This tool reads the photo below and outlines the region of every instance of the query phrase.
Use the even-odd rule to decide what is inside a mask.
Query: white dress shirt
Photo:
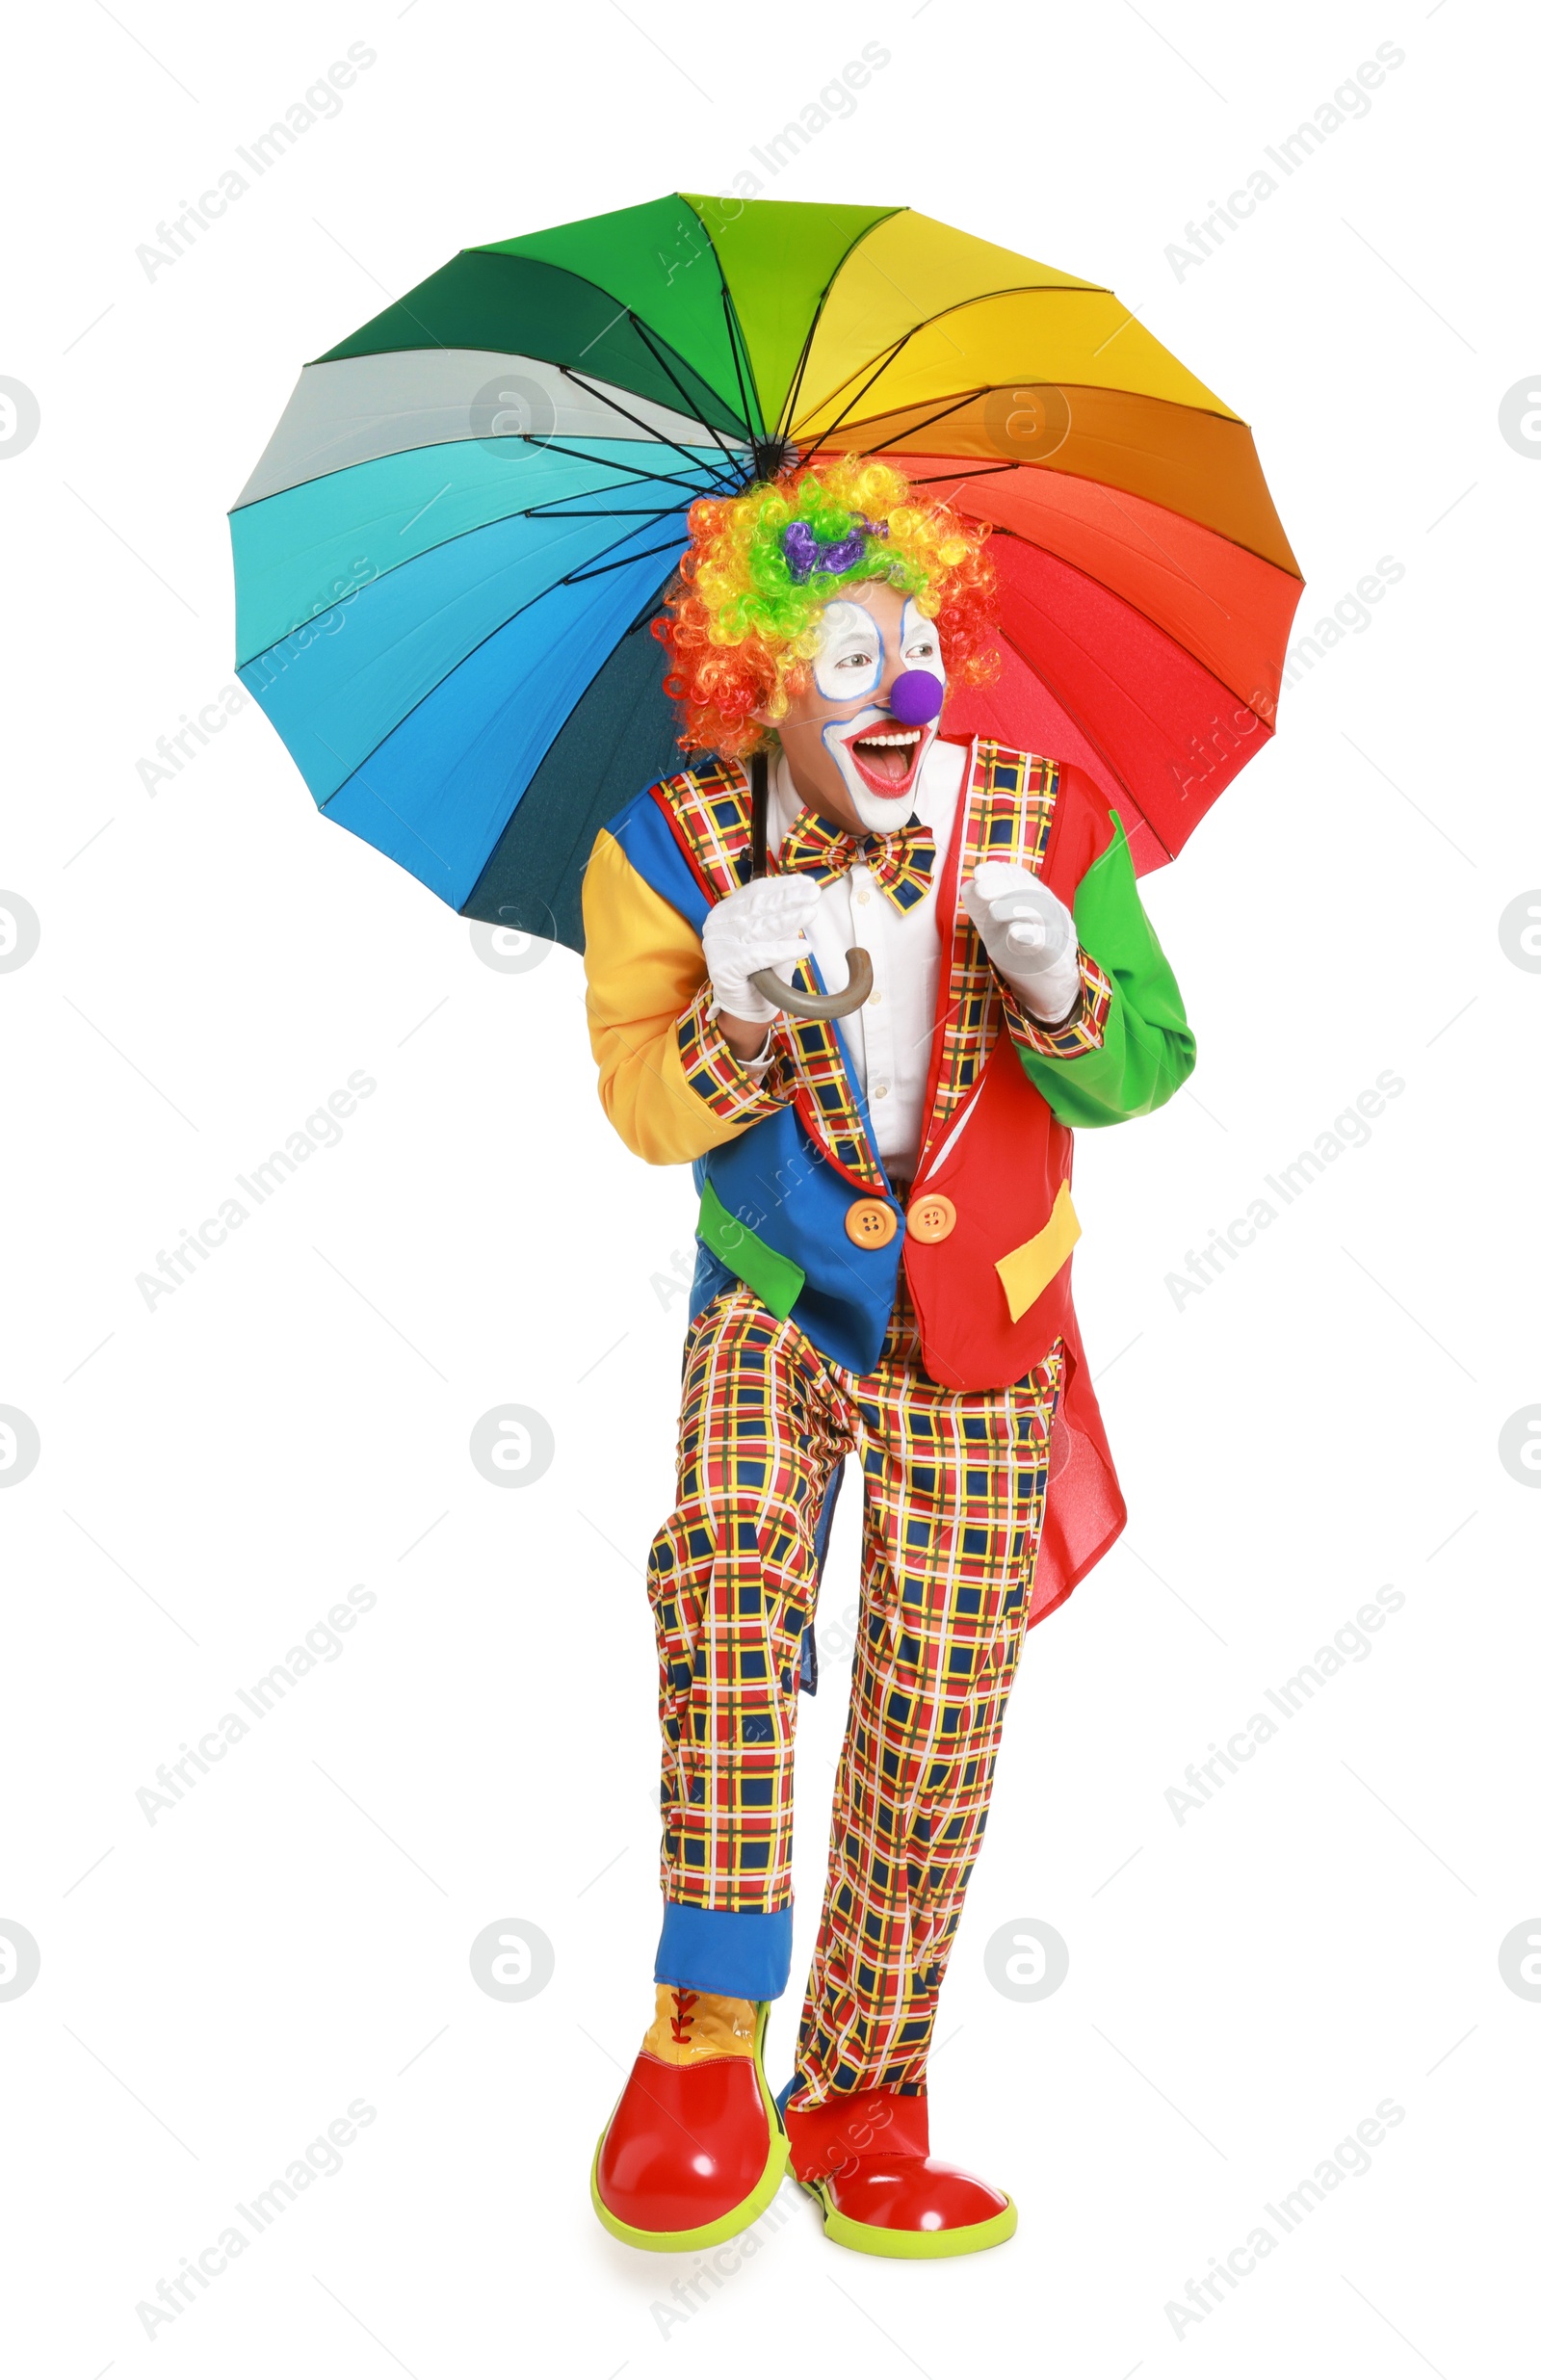
[[[865,949],[872,960],[875,986],[866,1004],[839,1021],[866,1097],[875,1147],[888,1171],[912,1177],[926,1122],[924,1110],[942,955],[937,929],[936,898],[953,834],[969,746],[935,740],[922,764],[913,811],[934,835],[936,853],[927,896],[903,913],[897,908],[866,865],[859,861],[821,890],[820,903],[805,931],[826,988],[837,989],[847,981],[846,949]],[[767,848],[774,854],[805,805],[796,791],[785,756],[778,750],[770,761]],[[758,1077],[768,1060],[749,1062],[748,1072]]]

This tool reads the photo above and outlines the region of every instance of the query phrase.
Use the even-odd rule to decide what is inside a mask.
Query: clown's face
[[[889,834],[909,821],[922,764],[937,733],[937,714],[911,724],[894,716],[889,701],[896,681],[906,672],[927,672],[945,691],[946,677],[937,630],[909,598],[885,582],[863,582],[823,608],[822,644],[810,667],[808,683],[777,726],[797,791],[809,807],[842,826],[868,833]]]

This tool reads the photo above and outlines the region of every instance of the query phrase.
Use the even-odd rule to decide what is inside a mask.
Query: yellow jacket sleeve
[[[640,876],[609,830],[599,832],[583,882],[588,1019],[604,1111],[629,1149],[652,1164],[689,1163],[734,1138],[784,1102],[765,1094],[740,1068],[708,1016],[710,990],[701,944],[689,923]],[[682,1026],[694,1060],[689,1073],[681,1049]]]

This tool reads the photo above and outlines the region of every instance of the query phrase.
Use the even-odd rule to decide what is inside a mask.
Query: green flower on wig
[[[672,658],[664,687],[683,710],[682,746],[737,758],[769,742],[818,649],[825,604],[866,581],[882,580],[912,598],[922,613],[936,620],[951,683],[979,684],[999,665],[993,646],[995,573],[985,549],[988,528],[961,520],[945,506],[916,504],[903,475],[888,463],[850,458],[828,465],[799,468],[726,499],[701,499],[690,509],[691,539],[666,614],[653,627]]]

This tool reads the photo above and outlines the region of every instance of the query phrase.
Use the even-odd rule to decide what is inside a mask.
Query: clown
[[[1110,1125],[1162,1105],[1192,1070],[1193,1045],[1174,981],[1141,907],[1122,823],[1085,772],[944,729],[947,688],[990,675],[994,577],[984,533],[922,499],[881,461],[798,468],[691,511],[692,541],[662,633],[688,749],[713,758],[643,792],[596,840],[584,889],[590,1027],[605,1109],[630,1149],[652,1164],[692,1163],[701,1202],[678,1446],[677,1504],[650,1551],[663,1739],[663,1915],[652,2023],[594,2159],[593,2206],[609,2231],[642,2248],[690,2251],[730,2237],[770,2200],[788,2159],[838,2242],[879,2256],[942,2257],[991,2247],[1017,2226],[1007,2194],[930,2156],[927,2065],[942,1980],[985,1822],[1003,1718],[1025,1634],[1106,1551],[1125,1518],[1070,1303],[1072,1127]],[[845,1457],[856,1457],[864,1494],[861,1612],[823,1903],[790,2082],[773,2097],[761,2063],[768,2013],[790,1976],[793,1754],[798,1688],[814,1684],[813,1605]],[[838,1022],[826,1010],[850,969],[872,991]],[[763,771],[763,852],[750,783]]]

